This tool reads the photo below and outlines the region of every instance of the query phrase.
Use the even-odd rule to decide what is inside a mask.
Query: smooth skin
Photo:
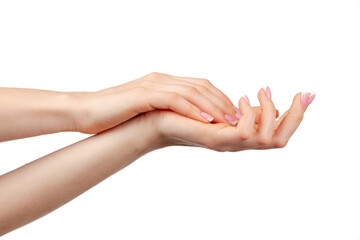
[[[296,94],[289,110],[276,120],[276,109],[271,99],[267,97],[265,92],[262,88],[257,95],[261,106],[257,108],[251,107],[243,97],[239,100],[239,108],[242,115],[236,126],[225,123],[206,123],[193,119],[170,110],[154,110],[142,113],[119,125],[52,153],[1,176],[0,177],[0,236],[39,218],[68,202],[126,166],[143,155],[151,151],[169,146],[182,145],[202,147],[218,151],[238,151],[250,149],[260,149],[281,148],[285,146],[301,122],[307,107],[300,103],[301,93]]]
[[[204,118],[201,113],[205,112],[214,118],[212,122],[236,124],[240,117],[236,117],[240,110],[235,107],[226,95],[211,84],[209,80],[200,78],[181,77],[155,72],[118,86],[113,87],[94,92],[62,92],[34,89],[12,88],[0,88],[0,117],[1,121],[0,130],[0,142],[58,132],[73,131],[90,134],[96,134],[116,126],[139,114],[157,109],[168,109],[192,119],[207,123],[209,119]],[[259,107],[255,107],[258,116],[261,111]]]
[[[157,109],[168,109],[198,121],[206,122],[210,120],[203,117],[201,113],[205,112],[213,117],[213,122],[236,123],[236,110],[227,96],[205,79],[185,77],[178,77],[154,72],[140,78],[124,84],[95,92],[61,92],[33,89],[11,88],[0,88],[0,118],[3,122],[0,126],[0,142],[10,140],[57,132],[74,131],[91,134],[95,134],[116,126],[141,113]],[[13,131],[15,125],[17,130]]]

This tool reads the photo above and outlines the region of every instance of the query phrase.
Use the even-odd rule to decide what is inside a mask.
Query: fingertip
[[[293,98],[293,100],[290,108],[292,108],[296,106],[306,107],[301,104],[303,104],[302,101],[303,96],[305,97],[303,98],[308,97],[307,96],[306,92],[298,92]],[[305,99],[307,100],[307,98]]]
[[[235,109],[236,113],[235,115],[237,119],[240,119],[242,115],[242,114],[239,108],[235,106],[232,107]]]
[[[240,97],[238,103],[238,108],[240,108],[241,102],[242,97]]]
[[[301,103],[302,107],[306,110],[308,106],[312,103],[316,95],[314,92],[307,92],[303,91],[305,92],[300,92],[295,96],[294,101],[297,101]],[[299,99],[296,99],[297,98]]]
[[[243,102],[249,106],[250,106],[250,102],[248,96],[247,95],[243,95],[239,100],[239,104],[238,102],[239,106],[240,109],[241,102],[243,99]]]
[[[262,96],[266,96],[266,92],[265,92],[264,88],[260,88],[260,90],[258,92],[257,96],[260,101],[262,94],[264,95]]]
[[[308,105],[310,105],[313,101],[316,95],[316,93],[315,92],[311,92],[311,93],[308,99],[307,104]]]
[[[214,119],[215,118],[211,115],[205,112],[201,112],[200,115],[204,118],[204,122],[212,122]]]

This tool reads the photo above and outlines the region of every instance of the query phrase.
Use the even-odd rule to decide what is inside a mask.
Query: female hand
[[[208,80],[196,78],[178,77],[157,73],[152,73],[128,83],[96,92],[62,92],[36,89],[16,88],[0,88],[0,117],[1,121],[0,128],[0,142],[58,132],[75,131],[86,133],[98,133],[116,126],[141,113],[158,109],[168,109],[200,122],[221,122],[235,125],[240,117],[240,112],[223,93],[212,85]]]
[[[126,166],[141,156],[155,149],[172,145],[182,145],[199,146],[219,151],[238,151],[248,149],[263,149],[284,147],[302,120],[304,112],[315,96],[296,94],[290,108],[279,120],[275,121],[276,111],[271,99],[267,97],[263,88],[258,95],[262,109],[250,107],[243,96],[238,103],[242,115],[236,127],[225,123],[204,123],[191,119],[168,110],[157,110],[144,113],[118,126],[73,144],[43,157],[5,174],[0,177],[0,236],[10,231],[28,223],[59,207],[82,193]]]
[[[224,123],[228,123],[235,125],[240,117],[238,113],[239,111],[232,103],[226,95],[205,79],[185,77],[178,77],[160,73],[150,73],[148,75],[127,83],[92,93],[74,93],[75,96],[79,96],[80,102],[82,107],[76,124],[76,130],[85,133],[97,133],[113,127],[141,113],[151,111],[157,109],[168,109],[187,117],[205,123],[211,122]]]
[[[246,98],[242,97],[239,101],[239,108],[242,114],[241,118],[236,126],[232,126],[223,123],[211,124],[205,124],[179,115],[170,111],[156,111],[147,113],[158,128],[163,146],[182,145],[198,146],[211,149],[218,151],[237,151],[249,149],[260,149],[281,148],[285,146],[301,122],[308,105],[313,101],[315,95],[312,95],[299,93],[294,96],[291,107],[276,121],[276,109],[271,99],[267,96],[265,90],[261,89],[258,94],[261,111],[257,108],[253,108],[247,103]]]

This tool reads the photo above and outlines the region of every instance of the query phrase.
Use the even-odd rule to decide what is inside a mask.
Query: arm
[[[0,236],[40,217],[61,206],[126,166],[139,157],[152,150],[171,145],[186,145],[203,147],[219,151],[237,151],[249,149],[264,149],[284,147],[301,122],[305,111],[313,99],[308,100],[308,95],[297,94],[294,98],[291,107],[275,122],[275,108],[271,100],[266,97],[265,91],[261,90],[258,95],[262,111],[260,117],[256,117],[256,110],[250,106],[244,98],[240,98],[239,105],[242,116],[236,127],[224,123],[206,124],[185,117],[170,111],[157,110],[142,114],[114,128],[96,135],[64,148],[21,167],[0,177]]]
[[[77,109],[79,109],[74,97],[68,93],[33,89],[13,88],[0,88],[0,117],[1,121],[0,128],[0,142],[10,140],[57,132],[70,131],[75,131],[75,119],[77,119]]]
[[[139,157],[152,150],[156,149],[159,138],[156,133],[158,131],[151,126],[151,121],[145,120],[145,116],[141,115],[134,119],[122,124],[117,127],[86,139],[52,153],[6,174],[0,176],[0,236],[12,230],[22,226],[42,216],[66,203],[111,175],[129,164]]]
[[[179,77],[158,73],[153,73],[121,85],[94,92],[59,92],[33,89],[11,88],[0,88],[0,142],[44,134],[68,131],[77,131],[92,134],[101,132],[116,126],[141,113],[158,109],[169,109],[195,120],[206,123],[211,121],[228,123],[235,125],[240,117],[239,111],[223,93],[212,85],[208,80],[188,77]]]

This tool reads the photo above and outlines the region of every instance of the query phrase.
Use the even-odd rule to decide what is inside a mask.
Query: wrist
[[[64,113],[65,118],[65,122],[64,126],[63,131],[84,132],[83,129],[86,123],[87,115],[89,114],[87,101],[85,100],[92,94],[89,92],[65,92],[60,94],[59,99],[63,103],[65,114]]]
[[[147,129],[151,129],[152,141],[154,149],[158,149],[170,146],[176,145],[173,138],[168,130],[173,129],[174,125],[173,127],[168,121],[172,114],[169,114],[169,112],[165,110],[166,111],[160,110],[155,110],[144,113],[141,114],[142,117],[146,123],[146,125],[145,123]]]
[[[73,107],[72,108],[72,117],[74,121],[73,126],[73,131],[90,134],[95,134],[112,128],[136,116],[138,113],[134,108],[135,102],[130,100],[129,91],[119,93],[100,90],[102,91],[88,92],[73,92],[69,93]]]
[[[165,137],[160,129],[159,125],[161,120],[161,116],[158,113],[158,111],[151,111],[143,113],[134,118],[134,124],[138,129],[139,139],[144,147],[149,149],[154,150],[162,148],[166,146],[165,139]],[[132,122],[132,120],[128,121]]]
[[[153,116],[152,112],[146,112],[148,113],[143,113],[125,122],[120,124],[113,128],[99,134],[105,134],[110,136],[114,136],[112,141],[117,146],[122,143],[125,137],[128,145],[126,149],[136,154],[142,155],[146,153],[163,147],[162,144],[162,138],[157,128],[156,121],[157,121]]]

